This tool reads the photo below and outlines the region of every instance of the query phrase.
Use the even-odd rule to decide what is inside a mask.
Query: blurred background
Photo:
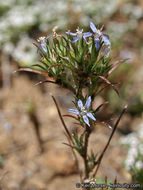
[[[131,183],[132,179],[132,174],[123,166],[128,152],[126,148],[120,145],[119,141],[121,137],[125,137],[133,132],[136,133],[143,124],[143,66],[142,62],[143,58],[143,0],[137,0],[60,0],[0,0],[0,135],[0,184],[2,189],[19,190],[46,190],[50,189],[55,190],[72,189],[76,189],[75,184],[79,179],[72,155],[70,149],[61,143],[67,141],[54,104],[50,95],[51,92],[56,98],[63,114],[67,114],[67,109],[73,107],[72,102],[72,95],[66,90],[52,84],[44,84],[37,86],[34,85],[42,79],[40,76],[30,73],[13,73],[17,68],[25,66],[30,66],[37,63],[39,58],[36,49],[33,44],[39,36],[48,35],[55,26],[58,26],[58,32],[63,33],[69,29],[74,32],[78,26],[89,32],[89,22],[92,21],[97,27],[101,27],[104,23],[104,29],[109,36],[112,43],[112,51],[111,53],[112,61],[129,58],[130,59],[120,66],[111,76],[110,80],[116,83],[120,93],[119,98],[112,89],[108,88],[103,93],[96,97],[94,107],[106,101],[110,102],[97,116],[97,121],[108,121],[112,126],[125,104],[128,104],[128,109],[122,120],[103,161],[99,173],[99,177],[107,177],[113,180],[117,177],[118,181],[122,183]],[[95,132],[90,139],[89,150],[91,147],[99,154],[106,143],[111,132],[108,128],[101,126],[96,126]],[[65,119],[70,131],[77,129],[72,120]]]

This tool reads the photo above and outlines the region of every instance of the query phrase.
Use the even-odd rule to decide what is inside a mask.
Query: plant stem
[[[38,143],[39,143],[40,153],[43,153],[44,151],[43,141],[41,137],[40,130],[40,124],[37,116],[35,112],[30,112],[32,113],[29,113],[30,118],[34,125],[34,128],[36,135]]]
[[[83,157],[85,169],[85,175],[84,179],[87,179],[89,177],[88,164],[87,154],[88,148],[88,144],[89,138],[91,131],[89,127],[87,125],[86,127],[85,135],[84,148],[84,152]]]
[[[55,104],[60,118],[64,128],[68,136],[72,143],[73,143],[73,140],[67,127],[62,117],[62,115],[60,111],[59,107],[56,100],[54,96],[52,96],[53,100]]]
[[[120,120],[125,112],[127,108],[127,106],[125,106],[120,115],[115,124],[111,134],[106,145],[103,150],[97,161],[98,164],[94,174],[93,173],[93,177],[95,177],[97,173],[101,163],[103,157],[107,149],[114,134],[120,121]]]

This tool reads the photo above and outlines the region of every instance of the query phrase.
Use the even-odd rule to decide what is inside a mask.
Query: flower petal
[[[84,33],[83,32],[83,37],[88,37],[92,36],[92,33],[88,32]]]
[[[79,115],[80,115],[80,112],[77,110],[73,109],[69,109],[68,111],[74,114]]]
[[[109,40],[106,36],[102,36],[102,39],[106,45],[111,45],[110,41]]]
[[[85,109],[88,110],[91,104],[91,96],[89,96],[87,100],[85,105]]]
[[[100,42],[99,38],[96,38],[95,40],[95,44],[96,50],[99,50],[100,46]]]
[[[47,50],[44,42],[41,42],[41,46],[44,51],[47,52]]]
[[[109,35],[105,34],[107,33],[102,32],[102,35],[109,39]]]
[[[83,104],[81,100],[79,98],[78,102],[78,106],[81,110],[83,108]]]
[[[92,22],[90,22],[90,26],[91,30],[95,33],[97,33],[97,30],[95,26]]]
[[[92,33],[88,32],[87,32],[83,34],[83,38],[86,43],[87,45],[88,43],[86,38],[92,36]]]
[[[85,123],[89,126],[90,126],[88,117],[85,115],[83,115],[83,119]]]
[[[88,43],[86,39],[87,38],[83,36],[83,38],[86,43],[87,45]]]
[[[79,37],[75,37],[72,41],[74,43],[78,41],[79,39]]]
[[[51,34],[53,33],[49,34],[46,38],[47,41],[53,34]]]
[[[67,31],[69,32],[66,32],[67,35],[76,36],[77,34],[78,33],[74,33]]]
[[[93,115],[92,113],[88,112],[87,111],[87,116],[93,120],[96,121],[96,119]]]

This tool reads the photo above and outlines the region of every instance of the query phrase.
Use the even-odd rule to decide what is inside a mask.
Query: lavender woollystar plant
[[[98,124],[105,125],[107,124],[104,122],[96,122],[95,113],[97,113],[99,110],[105,103],[98,106],[96,110],[92,111],[91,103],[100,92],[105,89],[106,85],[109,85],[118,95],[118,91],[115,86],[108,80],[108,76],[123,62],[122,60],[114,64],[110,61],[112,60],[107,58],[110,52],[111,46],[108,35],[102,32],[103,26],[101,29],[97,29],[94,24],[90,21],[90,27],[93,32],[84,32],[78,28],[75,33],[69,31],[64,34],[60,34],[56,32],[57,27],[53,27],[52,33],[47,36],[38,38],[38,44],[34,43],[38,50],[40,57],[40,63],[33,65],[34,69],[28,68],[19,69],[22,71],[27,71],[37,73],[47,77],[49,79],[45,81],[47,82],[54,83],[68,89],[74,96],[74,103],[76,107],[75,109],[68,109],[69,112],[76,115],[78,117],[74,117],[68,114],[62,115],[59,107],[55,97],[53,95],[52,97],[57,109],[60,118],[66,133],[67,139],[68,137],[69,144],[65,143],[71,147],[73,153],[77,152],[83,158],[84,166],[84,172],[80,171],[80,167],[78,167],[80,160],[76,158],[76,154],[74,154],[77,166],[82,182],[92,176],[95,180],[97,182],[95,177],[101,162],[101,160],[107,148],[119,121],[125,111],[126,107],[122,112],[114,127],[108,142],[98,159],[96,158],[96,154],[93,152],[89,153],[88,148],[88,144],[90,135],[93,131],[92,128]],[[64,121],[64,116],[76,119],[79,123],[73,123],[82,126],[82,131],[74,129],[72,135],[69,130]],[[45,82],[41,80],[39,84]],[[41,147],[42,152],[44,147]]]
[[[88,117],[93,120],[96,121],[96,119],[91,112],[88,112],[88,110],[91,105],[91,96],[89,96],[86,102],[85,106],[83,106],[83,104],[81,100],[79,99],[77,103],[78,103],[78,107],[80,110],[81,111],[73,109],[69,109],[69,113],[70,112],[74,114],[78,115],[83,118],[83,121],[89,126],[90,126]]]

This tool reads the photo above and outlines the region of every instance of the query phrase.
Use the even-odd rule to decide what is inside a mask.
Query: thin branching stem
[[[45,81],[39,81],[39,82],[35,84],[35,86],[48,82],[48,83],[52,83],[57,84],[56,82],[48,80],[43,80]]]
[[[93,177],[95,177],[97,173],[101,163],[103,157],[107,149],[114,134],[120,121],[120,120],[125,112],[127,108],[127,106],[125,106],[121,113],[114,126],[111,134],[106,145],[103,150],[101,154],[98,159],[97,163],[98,163],[97,167],[93,175]]]
[[[72,143],[73,143],[73,140],[67,127],[64,121],[61,113],[58,105],[56,100],[54,96],[52,96],[53,100],[55,104],[60,118],[64,128],[68,136]]]
[[[49,74],[44,72],[33,69],[29,68],[21,68],[15,71],[14,72],[14,73],[19,71],[23,71],[30,72],[42,75],[48,77],[48,78],[53,79],[54,82],[54,78],[49,76]]]

